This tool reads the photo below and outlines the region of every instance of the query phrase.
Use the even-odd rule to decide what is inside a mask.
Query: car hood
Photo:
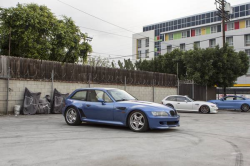
[[[120,101],[116,103],[119,105],[121,104],[122,105],[124,104],[132,106],[148,107],[155,108],[163,110],[165,109],[166,111],[166,109],[171,110],[170,108],[164,105],[152,102],[145,101],[135,100],[131,100],[127,101]]]

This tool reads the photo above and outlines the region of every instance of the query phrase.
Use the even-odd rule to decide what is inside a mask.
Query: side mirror
[[[187,103],[187,100],[184,101]]]
[[[102,99],[98,99],[98,102],[101,102],[103,106],[104,104],[105,106],[105,101]]]
[[[222,101],[224,101],[224,98],[219,99]]]

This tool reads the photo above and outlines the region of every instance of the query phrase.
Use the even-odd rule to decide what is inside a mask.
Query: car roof
[[[170,95],[165,97],[179,97],[177,96],[182,97],[189,97],[186,95]]]
[[[91,88],[80,88],[75,90],[107,90],[118,89],[116,88],[106,88],[98,87],[95,87]]]
[[[242,96],[230,95],[224,97],[238,97],[245,98]]]

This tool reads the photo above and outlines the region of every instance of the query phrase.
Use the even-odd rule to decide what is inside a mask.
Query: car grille
[[[177,114],[176,110],[171,110],[170,112],[171,116],[177,116]]]

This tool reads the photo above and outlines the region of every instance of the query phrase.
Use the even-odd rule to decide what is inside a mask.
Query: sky
[[[156,23],[196,14],[217,9],[213,0],[176,0],[172,1],[168,0],[0,0],[0,6],[7,8],[16,6],[18,2],[22,4],[35,3],[39,5],[44,5],[51,9],[55,16],[60,19],[64,15],[68,17],[71,17],[80,28],[83,33],[88,33],[88,36],[93,37],[93,39],[90,44],[92,45],[93,51],[92,55],[99,55],[103,58],[118,58],[116,60],[121,59],[116,57],[127,55],[132,55],[132,34],[142,32],[143,26]],[[238,4],[250,2],[250,0],[227,0],[233,6]],[[129,37],[123,37],[100,32],[93,30],[98,30]],[[112,24],[110,24],[95,18],[90,15],[97,17]],[[84,14],[85,12],[91,15]],[[121,27],[123,28],[118,28],[117,26]],[[125,29],[130,31],[123,30]]]

